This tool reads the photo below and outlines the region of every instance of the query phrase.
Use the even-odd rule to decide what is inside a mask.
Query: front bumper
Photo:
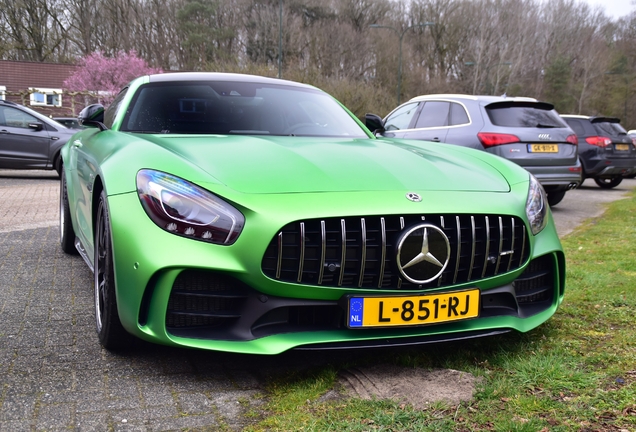
[[[414,291],[376,290],[315,286],[277,281],[264,276],[261,266],[265,249],[277,231],[289,221],[315,215],[316,207],[309,209],[299,206],[282,213],[263,212],[267,217],[242,209],[246,216],[246,229],[233,246],[218,246],[176,236],[162,230],[152,223],[142,209],[136,194],[109,196],[115,263],[117,300],[121,322],[128,331],[138,337],[160,344],[242,353],[275,354],[295,348],[375,346],[418,343],[457,339],[513,330],[527,331],[539,325],[554,314],[563,297],[565,278],[565,260],[552,220],[538,236],[530,236],[530,263],[515,271],[473,282],[442,288],[447,292],[475,286],[481,290],[482,310],[478,319],[418,327],[353,330],[346,328],[342,298],[347,295],[398,295],[423,293]],[[525,301],[522,286],[532,286],[522,280],[535,281],[542,277],[543,296],[531,301]],[[490,201],[490,208],[503,214],[510,211],[510,195],[498,204],[496,193]],[[451,204],[441,196],[434,211],[444,213]],[[474,196],[466,204],[466,208],[477,208],[484,197]],[[189,291],[195,291],[196,301],[187,301]],[[534,263],[541,263],[541,269],[534,269]],[[360,209],[352,204],[351,213]]]
[[[535,176],[542,186],[547,189],[564,190],[574,189],[582,183],[582,167],[579,160],[575,166],[560,166],[556,167],[552,166],[528,166],[524,168]]]
[[[586,177],[595,177],[606,178],[618,176],[625,176],[636,173],[636,159],[603,159],[597,160],[595,165],[586,170]]]

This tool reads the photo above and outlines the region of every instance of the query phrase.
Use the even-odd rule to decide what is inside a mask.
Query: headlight
[[[526,213],[530,224],[531,230],[534,235],[538,234],[546,226],[547,220],[547,209],[545,192],[543,188],[534,176],[530,173],[530,181],[528,195],[526,205]]]
[[[144,209],[153,222],[163,229],[171,233],[185,237],[217,244],[231,244],[236,241],[244,225],[244,217],[239,211],[223,200],[209,192],[180,178],[161,172],[145,169],[139,171],[137,175],[137,192]]]

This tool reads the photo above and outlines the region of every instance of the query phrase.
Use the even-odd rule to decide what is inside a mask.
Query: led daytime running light
[[[146,169],[138,172],[137,177],[137,187],[140,200],[145,211],[153,222],[166,231],[176,235],[217,244],[231,244],[236,241],[244,225],[244,217],[239,211],[228,203],[211,193],[180,178],[161,172]]]

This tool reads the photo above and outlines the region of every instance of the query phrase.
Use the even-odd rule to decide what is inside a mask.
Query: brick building
[[[85,105],[84,97],[79,95],[72,95],[63,90],[63,83],[76,69],[76,65],[33,62],[9,61],[0,60],[0,99],[9,100],[29,107],[45,115],[64,116],[75,116]]]

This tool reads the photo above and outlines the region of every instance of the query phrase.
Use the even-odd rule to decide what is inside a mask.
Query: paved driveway
[[[125,356],[114,355],[101,348],[96,338],[93,319],[92,274],[80,258],[68,256],[61,252],[58,241],[58,178],[46,172],[19,173],[0,170],[0,431],[49,430],[176,430],[205,427],[209,430],[240,430],[245,424],[243,413],[261,404],[261,366],[268,366],[268,359],[174,349],[141,343],[135,351]],[[276,374],[277,362],[271,361],[267,370]]]
[[[250,356],[168,348],[142,343],[129,355],[115,355],[101,348],[95,334],[93,318],[92,275],[81,259],[63,254],[58,243],[58,179],[54,173],[33,171],[24,173],[0,170],[0,431],[45,430],[126,430],[142,431],[194,429],[215,430],[241,430],[253,417],[244,415],[250,410],[260,416],[265,393],[263,384],[269,376],[331,363],[355,365],[357,352],[292,352],[273,357]],[[584,189],[570,192],[554,212],[560,232],[569,232],[582,218],[593,216],[601,211],[590,204],[589,197],[602,192],[590,183]],[[601,196],[601,201],[620,198],[636,186],[633,180]],[[577,221],[570,223],[568,215],[575,215]]]

